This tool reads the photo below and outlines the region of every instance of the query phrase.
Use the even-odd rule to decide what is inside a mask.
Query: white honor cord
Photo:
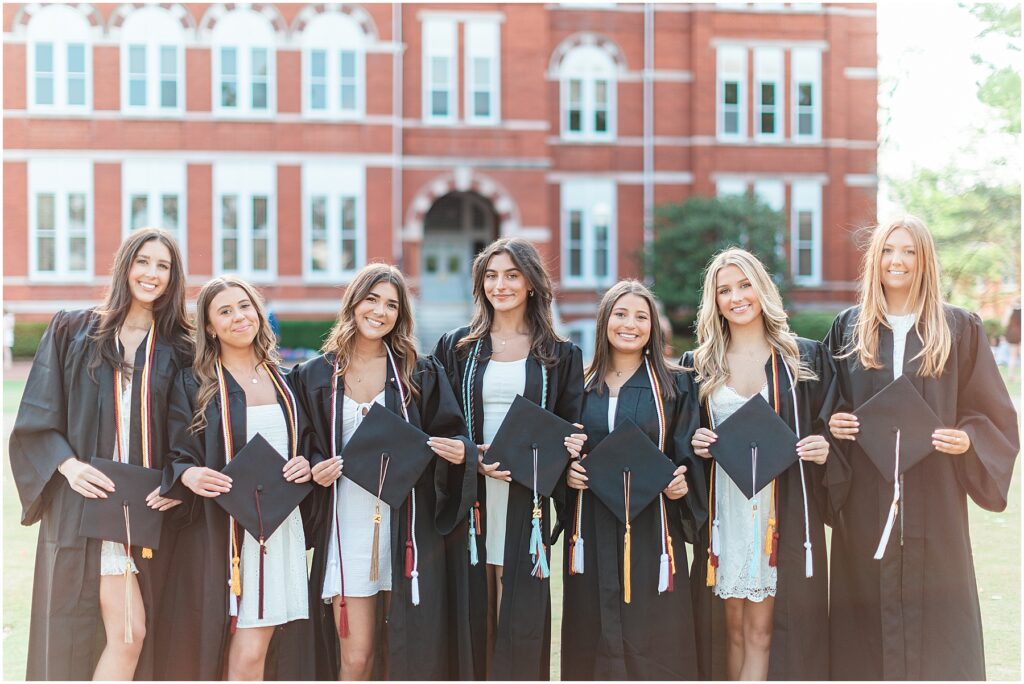
[[[721,555],[719,528],[720,523],[719,516],[719,506],[720,486],[713,486],[714,496],[714,500],[712,503],[714,510],[714,517],[712,523],[711,537],[710,541],[711,545],[711,551],[716,557]],[[714,432],[716,428],[716,423],[711,406],[710,400],[708,403],[708,414],[711,431]],[[718,473],[718,468],[713,469],[713,476],[716,481],[712,485],[717,485]]]
[[[805,551],[805,577],[809,578],[813,576],[813,560],[812,545],[810,537],[808,503],[807,499],[806,482],[803,459],[798,459],[803,503],[805,535],[804,547]],[[789,380],[794,411],[794,424],[798,440],[801,438],[799,424],[799,413],[794,379],[792,373],[787,364],[783,362]]]
[[[658,423],[658,447],[663,453],[666,433],[664,412],[658,392],[658,386],[655,380],[651,363],[649,358],[645,358],[645,366],[654,398]],[[665,515],[664,493],[659,493],[659,512],[661,527],[661,562],[667,560],[669,556],[667,545],[667,522]],[[663,582],[659,581],[659,594],[667,589],[667,579]]]
[[[900,441],[901,433],[898,429],[896,436],[894,476],[894,492],[886,522],[883,532],[874,556],[875,561],[883,558],[889,540],[899,506],[900,494],[899,473],[900,451]]]
[[[413,605],[420,605],[418,573],[418,548],[415,529],[416,521],[415,486],[410,494],[411,518],[409,533],[413,548],[413,567],[411,573],[411,601]],[[395,383],[398,389],[403,416],[406,422],[409,423],[409,416],[406,404],[406,396],[395,358],[389,345],[384,343],[392,369],[395,374]]]

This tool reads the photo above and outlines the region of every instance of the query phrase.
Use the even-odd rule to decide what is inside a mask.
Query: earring
[[[535,293],[535,291],[534,290],[530,290],[528,294],[529,297],[533,297]]]

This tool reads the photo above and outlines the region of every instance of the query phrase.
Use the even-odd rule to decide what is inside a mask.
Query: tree
[[[737,246],[752,252],[762,260],[770,272],[777,275],[780,286],[785,286],[788,269],[779,249],[786,219],[781,212],[775,211],[752,195],[717,198],[692,197],[681,203],[664,204],[655,209],[656,234],[649,263],[653,264],[655,293],[665,304],[669,315],[677,324],[684,325],[694,318],[700,301],[704,271],[713,256],[725,248]]]
[[[978,84],[977,94],[980,101],[994,109],[1001,120],[1001,129],[1008,133],[1019,134],[1021,129],[1021,79],[1018,65],[1021,51],[1021,4],[985,3],[964,6],[984,26],[977,38],[1002,39],[1003,45],[995,44],[995,49],[1004,51],[1003,55],[994,58],[977,53],[972,55],[973,63],[987,66],[989,75]]]

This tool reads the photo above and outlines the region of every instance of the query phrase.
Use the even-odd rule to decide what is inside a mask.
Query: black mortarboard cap
[[[239,524],[255,538],[269,539],[273,533],[312,490],[310,483],[289,482],[284,478],[283,469],[286,459],[258,432],[234,457],[221,471],[232,479],[231,490],[214,498]]]
[[[149,507],[145,502],[149,494],[160,486],[162,474],[161,470],[95,457],[91,459],[91,465],[101,471],[114,482],[115,491],[107,493],[107,499],[85,499],[79,532],[80,536],[125,544],[128,540],[125,515],[125,504],[127,504],[132,546],[154,549],[159,548],[163,517],[162,513]]]
[[[565,437],[581,431],[572,424],[520,395],[517,395],[484,456],[484,463],[500,463],[499,470],[509,470],[513,480],[532,490],[534,486],[533,449],[537,449],[536,489],[542,496],[550,496],[567,465],[569,455],[564,443]]]
[[[625,507],[624,472],[630,472],[630,504],[629,519],[634,520],[664,489],[672,480],[676,466],[648,437],[633,421],[627,419],[622,422],[605,438],[598,444],[582,462],[588,478],[587,484],[593,492],[615,515],[621,522],[626,523]]]
[[[934,430],[942,427],[942,422],[923,398],[906,375],[901,375],[859,407],[855,412],[859,422],[857,441],[887,482],[894,482],[896,432],[900,432],[900,457],[899,472],[904,473],[934,451],[931,437]]]
[[[724,421],[716,426],[715,432],[719,438],[710,447],[711,454],[748,499],[752,498],[797,460],[796,446],[798,439],[793,431],[760,394],[756,394]],[[754,457],[756,449],[756,472]]]
[[[374,403],[344,447],[342,454],[344,461],[343,474],[371,494],[377,496],[382,470],[382,460],[386,454],[387,465],[380,498],[393,508],[400,507],[428,465],[437,456],[427,444],[428,435],[418,428],[384,406]]]

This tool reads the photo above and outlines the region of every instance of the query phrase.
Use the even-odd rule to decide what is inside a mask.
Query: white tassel
[[[890,507],[886,523],[878,546],[874,555],[874,560],[882,560],[891,534],[898,508],[898,484],[897,486],[897,495]]]
[[[420,603],[419,581],[418,580],[419,574],[417,570],[413,570],[411,574],[411,586],[412,604],[417,607]]]
[[[663,593],[668,590],[669,578],[669,573],[670,561],[668,553],[662,553],[660,557],[659,579],[658,586],[658,590],[659,594]]]
[[[477,544],[477,534],[475,526],[471,523],[469,530],[469,546],[470,562],[471,566],[475,566],[479,563]],[[470,516],[472,517],[473,513],[471,511]]]
[[[805,541],[804,545],[805,549],[805,577],[809,578],[813,577],[813,559],[812,546],[809,541]]]
[[[716,556],[721,556],[720,541],[720,533],[719,529],[720,523],[717,515],[713,522],[712,529],[712,536],[711,541],[712,553]]]
[[[573,554],[573,563],[572,570],[574,574],[584,574],[584,541],[582,536],[579,536],[574,543]]]

